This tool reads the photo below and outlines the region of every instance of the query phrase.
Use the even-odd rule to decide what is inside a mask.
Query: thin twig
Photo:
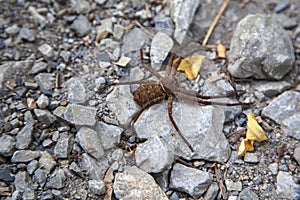
[[[221,16],[227,7],[230,2],[230,0],[225,0],[222,5],[217,15],[214,20],[210,26],[206,35],[202,43],[202,46],[206,46],[208,40],[210,36],[218,22]]]

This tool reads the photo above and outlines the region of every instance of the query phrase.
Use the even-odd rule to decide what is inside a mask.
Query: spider
[[[133,127],[135,123],[143,112],[148,108],[164,100],[167,100],[168,106],[168,115],[171,122],[180,137],[186,144],[193,153],[194,151],[191,145],[183,135],[181,131],[175,121],[173,117],[172,110],[174,97],[179,97],[188,101],[196,102],[202,105],[236,106],[243,105],[245,103],[227,103],[211,101],[211,99],[223,98],[235,96],[239,91],[228,92],[224,95],[212,96],[205,96],[190,90],[185,89],[179,86],[178,80],[175,78],[175,73],[180,63],[182,58],[178,57],[173,53],[170,53],[169,59],[166,67],[166,71],[164,76],[163,76],[144,62],[142,49],[140,49],[140,55],[141,61],[143,68],[149,72],[159,80],[145,80],[135,81],[116,83],[112,83],[105,86],[99,89],[99,91],[105,88],[117,85],[123,85],[140,84],[140,86],[133,92],[134,100],[137,104],[141,106],[140,110],[133,118],[131,123],[131,127]],[[173,61],[178,58],[176,62]]]

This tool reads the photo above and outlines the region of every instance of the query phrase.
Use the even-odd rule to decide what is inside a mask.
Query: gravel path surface
[[[0,147],[0,198],[5,200],[30,199],[171,199],[240,199],[300,199],[300,72],[300,2],[295,0],[245,1],[230,1],[208,41],[208,47],[200,46],[208,29],[222,5],[223,0],[149,0],[145,1],[129,0],[40,0],[36,1],[14,0],[0,0]],[[164,76],[170,52],[182,57],[197,55],[205,56],[199,73],[194,80],[188,80],[183,72],[175,74],[181,87],[193,91],[193,99],[198,92],[207,96],[231,94],[234,89],[244,91],[237,97],[215,99],[213,105],[203,105],[175,96],[172,111],[174,119],[184,137],[193,148],[194,153],[178,134],[168,115],[168,103],[164,100],[146,109],[132,126],[132,121],[141,108],[134,100],[134,92],[139,85],[135,84],[103,87],[112,83],[142,80],[153,81],[158,80],[143,67],[139,49],[143,49],[143,61]],[[262,142],[254,142],[254,151],[248,151],[243,157],[238,157],[238,149],[241,142],[246,136],[248,113],[254,113],[256,119],[265,132],[268,139]],[[216,48],[219,43],[226,47],[226,59],[219,59]],[[232,103],[242,102],[251,106],[219,106],[219,102]]]

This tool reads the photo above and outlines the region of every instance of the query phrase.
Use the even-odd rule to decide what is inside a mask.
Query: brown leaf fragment
[[[225,59],[226,57],[226,48],[223,44],[219,43],[217,46],[217,52],[218,58],[220,58]]]

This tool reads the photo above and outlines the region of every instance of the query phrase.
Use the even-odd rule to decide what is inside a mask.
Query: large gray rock
[[[135,154],[136,162],[137,166],[148,173],[157,173],[161,172],[165,170],[173,163],[174,159],[174,154],[165,142],[163,141],[162,141],[157,135],[150,138],[144,143],[139,145],[136,149]]]
[[[69,154],[70,153],[74,142],[74,138],[73,135],[69,134],[66,132],[61,132],[58,140],[54,148],[54,153],[57,158],[68,158]]]
[[[123,172],[115,174],[115,180],[113,186],[115,196],[119,199],[127,200],[144,199],[154,199],[165,200],[169,199],[167,197],[161,189],[155,182],[155,181],[152,176],[151,176],[142,170],[141,170],[135,166],[126,168]]]
[[[181,164],[175,164],[171,172],[170,183],[170,188],[175,189],[179,191],[185,192],[192,196],[192,197],[197,198],[201,196],[204,192],[206,192],[208,188],[212,182],[212,176],[207,172],[202,171],[194,168],[187,167]]]
[[[159,136],[163,140],[168,144],[175,154],[186,159],[202,159],[220,162],[226,162],[230,155],[230,150],[229,145],[222,131],[224,120],[224,112],[219,108],[211,106],[201,106],[183,101],[175,101],[173,104],[173,116],[183,135],[194,149],[195,153],[192,153],[184,142],[181,137],[179,137],[170,121],[167,110],[167,102],[163,101],[163,102],[152,106],[147,110],[142,113],[134,127],[139,138],[147,139],[155,135]]]
[[[50,173],[54,168],[56,166],[56,162],[53,157],[53,156],[48,153],[47,151],[44,151],[40,153],[42,154],[39,160],[39,167],[43,169],[44,170],[46,174],[50,174]]]
[[[275,121],[282,126],[282,128],[284,132],[287,136],[290,136],[300,140],[300,115],[299,111],[300,107],[300,93],[296,91],[287,91],[272,100],[267,107],[266,107],[262,110],[262,114],[265,116],[270,118]]]
[[[11,162],[15,163],[24,162],[29,162],[39,157],[40,157],[41,153],[39,151],[23,150],[17,150],[19,151],[15,151],[11,160]]]
[[[86,85],[82,82],[80,78],[76,78],[72,77],[74,78],[69,79],[66,84],[68,89],[68,102],[76,104],[82,104],[84,103],[91,98],[94,93],[88,89],[87,89]]]
[[[20,132],[19,131],[16,137],[16,148],[19,149],[27,149],[30,144],[32,140],[33,124],[29,123],[25,125]]]
[[[259,79],[274,79],[279,80],[282,78],[292,69],[295,59],[293,46],[290,38],[287,32],[275,21],[270,17],[258,14],[254,15],[248,15],[238,23],[231,42],[230,51],[228,54],[229,63],[228,70],[234,77],[243,78],[253,77]]]
[[[296,184],[293,179],[293,175],[292,177],[288,172],[284,172],[280,171],[277,176],[277,187],[276,191],[279,197],[279,198],[296,200],[299,199],[300,199],[300,184]]]
[[[80,167],[82,171],[86,171],[89,177],[89,179],[100,180],[102,180],[109,166],[108,161],[106,158],[102,158],[101,160],[97,160],[85,153],[82,154],[82,159],[80,163]]]
[[[105,150],[113,148],[120,144],[121,136],[121,135],[123,131],[122,129],[116,126],[107,124],[103,122],[99,121],[97,123],[95,128],[100,138],[101,142],[102,145]]]
[[[91,24],[86,16],[82,15],[79,15],[76,19],[72,24],[71,27],[76,33],[78,37],[83,37],[88,34],[90,33],[91,29]]]
[[[21,192],[25,192],[26,189],[32,189],[33,186],[32,181],[30,177],[26,171],[21,171],[17,173],[15,177],[14,184],[15,188]]]
[[[3,133],[0,137],[0,155],[5,156],[5,157],[13,155],[15,148],[15,146],[16,142],[14,137],[4,134]]]

